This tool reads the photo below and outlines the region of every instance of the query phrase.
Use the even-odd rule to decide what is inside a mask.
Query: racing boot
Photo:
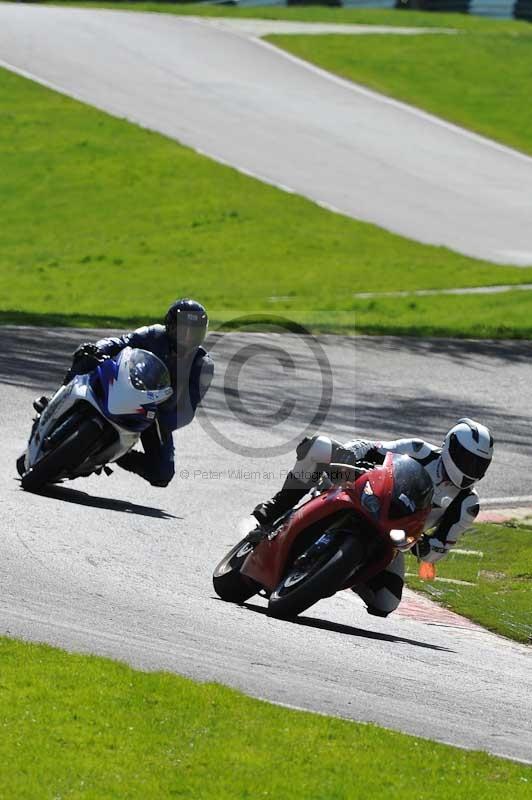
[[[49,403],[49,398],[45,396],[40,396],[42,397],[36,398],[33,402],[33,408],[38,414],[42,414],[42,413]]]
[[[295,477],[293,473],[289,472],[285,481],[280,491],[275,494],[272,499],[266,501],[256,506],[252,513],[261,528],[271,528],[275,521],[289,510],[309,491],[309,487],[304,483]]]
[[[130,450],[117,460],[116,464],[125,470],[138,475],[144,478],[145,476],[145,454],[137,450]]]

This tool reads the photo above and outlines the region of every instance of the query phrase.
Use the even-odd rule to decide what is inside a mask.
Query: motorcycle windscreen
[[[390,519],[400,519],[431,508],[433,493],[433,485],[429,475],[421,464],[408,456],[404,455],[393,455],[393,490],[388,515]]]
[[[129,377],[134,388],[141,391],[151,391],[164,390],[170,387],[171,381],[168,369],[164,363],[156,356],[148,351],[140,349],[134,349],[131,353],[129,360]]]
[[[108,389],[108,410],[113,415],[118,415],[144,413],[146,407],[153,408],[158,404],[169,398],[173,392],[170,381],[168,370],[161,360],[151,353],[145,350],[125,348],[118,356],[118,373],[115,381],[110,381]]]

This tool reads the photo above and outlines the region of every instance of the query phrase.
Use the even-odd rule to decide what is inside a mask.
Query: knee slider
[[[149,470],[147,477],[151,485],[165,487],[169,484],[174,477],[175,473],[175,469],[173,461],[167,464],[159,465],[156,470]]]
[[[367,612],[368,614],[383,618],[385,618],[392,612],[386,611],[384,611],[373,606],[367,606]]]

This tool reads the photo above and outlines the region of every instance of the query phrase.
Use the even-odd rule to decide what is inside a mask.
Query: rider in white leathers
[[[433,506],[425,527],[426,532],[413,550],[415,555],[427,562],[435,562],[443,558],[456,543],[463,531],[469,527],[479,513],[479,498],[472,486],[483,477],[491,461],[493,452],[493,438],[487,427],[468,419],[462,419],[449,430],[440,449],[420,439],[403,439],[387,442],[355,440],[342,444],[324,436],[317,436],[303,440],[297,448],[297,461],[280,491],[272,499],[257,506],[253,513],[262,528],[268,529],[279,517],[295,505],[312,487],[330,463],[343,463],[354,464],[361,461],[380,464],[388,452],[408,455],[423,465],[431,478],[434,488]],[[393,562],[382,572],[370,580],[367,586],[356,591],[366,603],[369,613],[384,617],[396,609],[400,602],[404,583],[404,556],[399,552]]]

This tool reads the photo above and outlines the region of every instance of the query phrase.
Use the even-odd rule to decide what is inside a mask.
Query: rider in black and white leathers
[[[451,482],[446,474],[441,455],[441,449],[419,439],[402,439],[388,442],[367,442],[358,440],[344,444],[346,449],[357,451],[357,459],[369,461],[373,463],[382,463],[387,452],[391,452],[410,456],[423,465],[430,476],[434,486],[433,507],[426,524],[426,530],[430,530],[430,535],[425,535],[419,547],[419,555],[424,561],[435,562],[441,559],[456,543],[463,531],[468,528],[479,512],[479,498],[477,492],[471,488],[460,489]]]
[[[297,460],[280,491],[272,499],[257,506],[253,513],[261,526],[266,527],[297,503],[312,487],[330,463],[355,464],[360,461],[381,464],[387,452],[391,452],[410,456],[424,466],[434,485],[433,506],[425,527],[425,533],[412,552],[426,562],[435,562],[444,557],[455,544],[465,529],[469,527],[479,513],[479,498],[472,486],[485,472],[491,460],[493,448],[493,439],[487,427],[466,419],[458,422],[448,433],[440,449],[420,439],[403,439],[386,442],[355,440],[342,444],[324,436],[317,436],[303,440],[297,448]],[[404,556],[400,551],[393,562],[382,572],[371,579],[365,587],[356,590],[365,602],[369,613],[384,617],[396,609],[400,602],[404,583]]]
[[[413,551],[421,560],[434,563],[444,557],[456,543],[462,533],[472,524],[479,512],[479,498],[477,492],[470,488],[460,489],[451,482],[446,474],[441,455],[441,449],[419,439],[402,439],[388,442],[347,442],[345,448],[358,450],[358,457],[374,463],[381,463],[387,452],[393,452],[410,456],[423,465],[431,478],[434,488],[432,510],[427,520],[425,528],[426,532]],[[368,611],[379,616],[386,616],[397,608],[401,600],[404,583],[405,562],[403,553],[399,552],[387,569],[370,581],[368,586],[357,592],[367,604]]]

